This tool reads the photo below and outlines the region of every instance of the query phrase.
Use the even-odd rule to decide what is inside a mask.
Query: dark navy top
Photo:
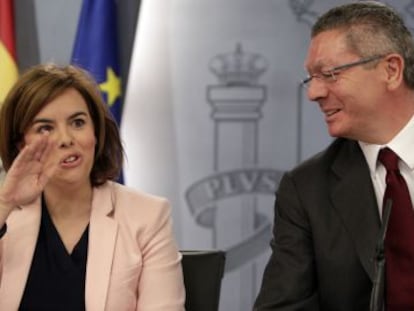
[[[39,234],[28,278],[20,306],[19,311],[57,311],[77,311],[85,310],[85,283],[88,241],[88,225],[71,254],[68,253],[53,223],[43,199],[42,201],[42,214]]]

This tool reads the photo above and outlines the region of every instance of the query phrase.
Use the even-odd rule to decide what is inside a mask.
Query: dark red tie
[[[414,212],[407,185],[399,170],[398,164],[399,158],[390,148],[383,148],[379,154],[379,161],[383,164],[386,169],[386,187],[384,197],[384,203],[389,197],[393,201],[385,242],[386,274],[386,311],[401,310],[414,310]]]

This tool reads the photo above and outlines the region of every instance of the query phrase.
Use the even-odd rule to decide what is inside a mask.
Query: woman
[[[120,172],[123,155],[118,129],[102,100],[97,86],[87,73],[73,66],[39,65],[24,74],[7,96],[0,112],[0,155],[7,173],[0,189],[0,258],[1,262],[0,297],[0,310],[140,310],[184,310],[184,288],[179,253],[173,238],[169,204],[166,200],[136,191],[111,181],[117,178]]]

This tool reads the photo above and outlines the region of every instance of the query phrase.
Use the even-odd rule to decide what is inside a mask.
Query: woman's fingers
[[[47,133],[43,135],[42,135],[36,140],[35,140],[28,146],[33,146],[33,160],[41,162],[46,158],[52,149],[53,145],[49,138]]]
[[[35,140],[34,140],[29,144],[25,144],[24,146],[19,153],[13,163],[14,164],[19,164],[31,162],[40,160],[42,155],[44,151],[47,146],[47,137],[42,136]]]
[[[52,150],[56,147],[56,143],[54,142],[48,142],[48,146],[46,147],[40,160],[40,162],[42,166],[41,172],[39,175],[39,183],[43,188],[47,183],[50,178],[51,178],[58,167],[59,161],[58,157],[54,156]]]
[[[13,165],[15,164],[19,166],[29,164],[33,164],[33,162],[44,162],[51,153],[53,149],[54,144],[49,138],[47,134],[46,134],[36,138],[36,139],[32,141],[28,144],[25,144],[21,151],[19,153],[15,160],[14,159]]]

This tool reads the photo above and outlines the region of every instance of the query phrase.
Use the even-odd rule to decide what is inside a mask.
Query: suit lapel
[[[9,217],[7,221],[8,225],[8,229],[4,239],[3,262],[3,273],[1,282],[3,286],[0,286],[0,310],[17,310],[20,304],[29,272],[39,232],[41,215],[40,198],[36,203],[14,210]]]
[[[332,165],[333,177],[331,192],[332,201],[341,216],[346,227],[354,243],[361,262],[369,276],[373,281],[375,272],[373,259],[375,254],[375,246],[379,235],[380,223],[378,208],[372,183],[368,167],[362,152],[356,141],[344,146],[340,151],[336,160]]]
[[[113,185],[108,183],[98,188],[94,188],[91,217],[90,221],[89,234],[88,257],[87,264],[85,297],[87,310],[105,310],[105,306],[109,284],[114,250],[117,232],[118,227],[112,216],[115,200],[113,194]]]

